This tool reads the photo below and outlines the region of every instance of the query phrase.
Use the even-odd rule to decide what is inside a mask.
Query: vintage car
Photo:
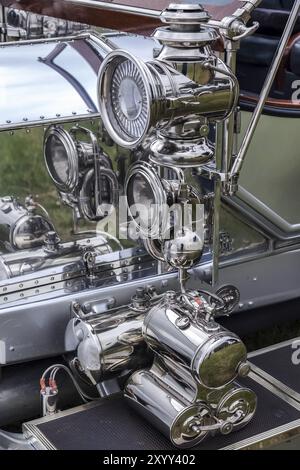
[[[300,388],[297,377],[297,341],[288,341],[247,355],[246,346],[235,331],[228,330],[231,318],[250,319],[258,308],[300,297],[300,199],[298,195],[300,90],[300,0],[206,0],[200,1],[134,0],[0,0],[0,428],[0,449],[25,449],[220,449],[263,448],[297,435],[300,427]]]

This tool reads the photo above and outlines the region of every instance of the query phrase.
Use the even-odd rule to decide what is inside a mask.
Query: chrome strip
[[[279,427],[265,432],[251,437],[243,440],[234,444],[227,446],[219,450],[261,450],[271,446],[272,445],[279,444],[299,435],[300,433],[300,419],[287,424],[283,425]],[[275,438],[277,442],[272,442]]]
[[[259,355],[273,351],[292,344],[295,341],[300,341],[300,337],[297,337],[292,339],[286,340],[282,342],[268,346],[264,348],[254,351],[248,354],[248,358],[250,359]]]
[[[288,395],[287,395],[282,391],[278,389],[275,385],[266,380],[262,377],[251,371],[248,377],[271,392],[274,395],[278,397],[288,404],[292,407],[299,411],[300,411],[300,403],[299,403],[293,398]]]
[[[24,45],[45,44],[56,42],[58,43],[68,41],[83,39],[90,39],[92,35],[89,33],[80,33],[76,35],[71,35],[63,37],[58,38],[56,37],[48,38],[30,39],[26,39],[19,42],[14,41],[10,41],[2,43],[1,43],[0,47],[1,49],[6,48],[12,46],[16,47],[17,46],[19,47]]]
[[[288,222],[277,213],[245,189],[242,187],[240,187],[237,196],[240,199],[250,206],[283,231],[287,233],[296,232],[300,232],[300,224],[291,224]]]
[[[65,0],[65,3],[76,6],[80,6],[91,7],[98,10],[103,10],[122,13],[133,14],[139,16],[158,18],[160,17],[161,11],[154,10],[137,7],[126,5],[117,4],[113,4],[106,2],[98,2],[95,0]]]
[[[269,374],[267,372],[251,363],[251,370],[260,377],[266,381],[270,383],[270,385],[283,392],[283,393],[299,403],[300,406],[300,394],[285,384]]]
[[[29,424],[24,429],[24,435],[30,438],[34,438],[32,445],[38,448],[35,450],[57,450],[45,436],[37,427]]]
[[[29,129],[37,127],[41,127],[45,125],[57,124],[62,123],[69,123],[73,122],[75,123],[92,119],[97,119],[101,118],[100,113],[92,113],[84,115],[75,115],[67,117],[63,117],[59,118],[55,117],[46,119],[33,121],[29,121],[25,123],[20,122],[20,123],[0,125],[0,132],[4,132],[18,130],[20,129],[23,130]]]

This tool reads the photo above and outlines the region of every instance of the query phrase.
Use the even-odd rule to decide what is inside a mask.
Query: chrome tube
[[[98,10],[104,10],[113,12],[118,13],[124,13],[136,15],[145,17],[145,16],[149,17],[158,18],[160,17],[161,12],[159,11],[131,6],[119,4],[113,4],[106,2],[98,2],[94,0],[65,0],[65,3],[70,4],[76,6],[91,7]]]
[[[200,443],[207,435],[207,431],[198,431],[195,427],[200,423],[205,425],[206,419],[210,417],[209,408],[201,402],[197,403],[190,403],[182,396],[174,390],[167,388],[161,380],[154,374],[149,371],[145,370],[134,373],[130,378],[126,386],[125,393],[125,397],[132,407],[171,441],[173,445],[182,448],[187,448],[192,447]]]
[[[282,59],[287,45],[292,33],[300,11],[300,0],[296,0],[293,6],[279,45],[261,92],[259,100],[249,125],[246,132],[237,157],[233,165],[230,176],[233,177],[239,174],[241,170],[247,153],[264,107]]]

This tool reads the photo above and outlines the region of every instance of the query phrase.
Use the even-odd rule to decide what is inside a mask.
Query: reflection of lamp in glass
[[[199,224],[200,220],[196,220],[201,216],[196,206],[201,204],[201,199],[194,189],[187,185],[184,180],[184,176],[181,170],[173,170],[173,179],[159,176],[155,165],[142,161],[132,164],[128,172],[125,184],[125,189],[129,214],[144,241],[145,246],[151,255],[157,259],[166,261],[173,267],[179,270],[182,285],[187,277],[185,273],[194,263],[200,260],[203,252],[204,236]]]
[[[71,134],[60,127],[50,127],[45,134],[44,147],[44,153],[46,165],[50,176],[59,190],[66,192],[71,192],[78,183],[79,173],[79,164],[76,146]]]
[[[100,220],[108,213],[101,210],[102,203],[115,206],[118,201],[118,180],[112,168],[109,158],[99,149],[96,137],[90,130],[80,127],[73,127],[69,132],[62,128],[51,126],[46,132],[44,142],[44,152],[45,162],[50,176],[54,182],[57,188],[63,196],[63,200],[73,208],[78,208],[80,214],[84,219],[92,221]],[[87,136],[89,138],[84,140],[79,134]]]

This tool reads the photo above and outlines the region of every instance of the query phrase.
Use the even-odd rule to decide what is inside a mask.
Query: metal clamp
[[[259,23],[257,22],[253,22],[253,25],[249,27],[246,26],[238,20],[237,21],[238,25],[235,29],[235,31],[239,33],[238,35],[231,38],[235,42],[245,38],[249,36],[254,34],[258,29],[259,27]]]
[[[204,433],[220,432],[221,434],[226,435],[230,434],[234,430],[234,425],[240,421],[244,418],[244,414],[242,410],[238,410],[233,416],[229,417],[226,421],[220,420],[214,416],[210,417],[216,422],[211,424],[206,425],[196,424],[191,425],[191,428],[194,432],[199,434]]]

